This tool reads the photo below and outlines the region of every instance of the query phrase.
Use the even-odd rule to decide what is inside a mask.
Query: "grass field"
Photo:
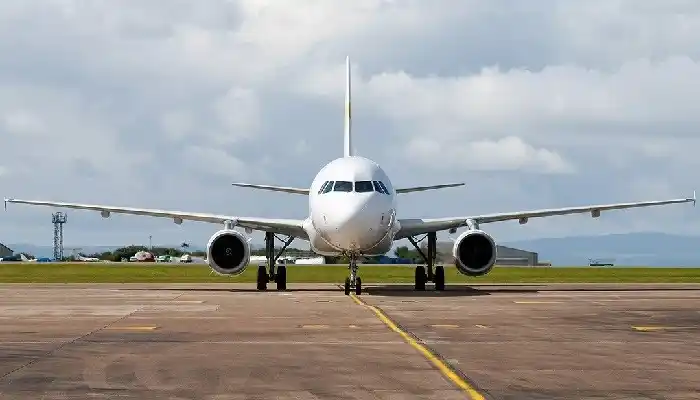
[[[92,263],[0,263],[0,283],[203,283],[251,283],[256,281],[257,264],[249,266],[243,274],[233,277],[213,275],[207,265],[149,264],[116,263],[112,264]],[[490,274],[480,277],[469,277],[462,275],[452,266],[445,266],[447,283],[642,283],[700,283],[700,268],[623,268],[607,267],[599,268],[587,267],[551,268],[495,267]],[[287,269],[288,283],[342,283],[348,272],[347,267],[338,265],[320,266],[299,266],[289,265]],[[363,265],[360,269],[360,275],[364,283],[412,283],[414,278],[414,266],[392,265]]]

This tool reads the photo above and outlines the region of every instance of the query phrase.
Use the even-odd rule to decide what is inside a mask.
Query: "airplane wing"
[[[272,191],[304,195],[309,195],[309,189],[268,185],[244,183],[232,183],[233,186],[251,188]],[[402,193],[416,192],[461,186],[465,183],[452,183],[450,184],[446,184],[400,188],[395,191],[399,194]]]
[[[298,188],[277,186],[269,185],[253,184],[245,183],[232,183],[233,186],[243,187],[250,188],[273,191],[290,193],[294,194],[307,195],[309,194],[309,189]]]
[[[574,207],[500,213],[471,216],[425,219],[398,219],[401,227],[396,236],[397,240],[425,233],[453,229],[468,225],[470,221],[480,224],[497,222],[509,220],[518,220],[522,224],[527,223],[530,218],[534,218],[573,214],[590,213],[594,218],[599,216],[601,211],[616,210],[692,202],[695,206],[696,199],[694,191],[692,198],[688,198],[654,201],[593,205]]]
[[[126,207],[59,202],[15,199],[5,198],[5,209],[8,203],[13,203],[83,210],[101,211],[103,216],[107,216],[111,213],[157,217],[173,219],[178,224],[185,220],[203,222],[224,224],[225,221],[237,221],[237,226],[260,231],[272,232],[308,240],[306,232],[303,228],[303,220],[289,219],[276,219],[256,218],[200,213]]]
[[[396,194],[415,192],[438,189],[456,187],[465,185],[463,183],[452,183],[448,184],[442,184],[438,185],[422,186],[402,188],[396,189]]]

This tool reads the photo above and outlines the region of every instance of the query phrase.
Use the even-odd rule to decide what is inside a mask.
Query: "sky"
[[[700,3],[696,1],[607,0],[527,2],[487,0],[353,0],[121,0],[5,0],[0,3],[0,187],[3,197],[145,207],[256,217],[306,218],[309,210],[305,196],[232,187],[232,181],[307,187],[323,164],[343,155],[344,57],[352,58],[354,144],[359,154],[377,161],[388,173],[395,187],[460,182],[464,187],[400,195],[398,213],[403,218],[457,216],[578,205],[688,197],[699,187],[700,150]],[[532,220],[523,226],[514,221],[481,226],[499,241],[645,231],[700,234],[700,212],[687,204],[649,209],[610,212],[595,220],[585,215]],[[168,219],[118,215],[103,220],[97,212],[69,210],[64,233],[66,246],[146,244],[175,244],[185,241],[201,247],[220,226],[189,221],[177,226]],[[52,244],[51,208],[11,204],[0,215],[0,243]],[[260,243],[263,235],[255,233],[252,241]]]

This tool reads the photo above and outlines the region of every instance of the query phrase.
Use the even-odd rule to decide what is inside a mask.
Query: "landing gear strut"
[[[352,287],[354,288],[356,296],[362,294],[362,287],[361,278],[357,274],[359,268],[357,262],[357,255],[350,255],[349,272],[350,270],[349,276],[345,280],[344,291],[345,295],[349,295]]]
[[[412,237],[408,237],[408,239],[418,252],[426,264],[427,269],[422,265],[417,265],[415,271],[415,290],[420,291],[425,290],[425,283],[431,281],[435,283],[435,290],[440,291],[445,290],[445,280],[444,265],[439,265],[435,266],[435,270],[433,270],[437,254],[436,248],[437,244],[436,232],[430,232],[423,238],[417,241]],[[428,240],[427,255],[423,252],[418,243],[424,240],[426,237]]]
[[[286,290],[287,279],[286,270],[286,266],[283,264],[276,266],[277,261],[284,251],[292,242],[296,238],[290,236],[285,240],[279,239],[285,243],[279,253],[275,253],[275,238],[277,238],[275,234],[271,232],[266,232],[265,237],[266,255],[267,265],[270,271],[266,270],[266,265],[258,265],[257,282],[257,290],[267,290],[267,283],[273,280],[276,284],[277,290]]]

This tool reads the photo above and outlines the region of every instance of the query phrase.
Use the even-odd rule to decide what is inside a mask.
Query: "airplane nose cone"
[[[388,211],[383,210],[366,201],[350,204],[346,207],[332,210],[326,214],[326,227],[325,231],[328,238],[334,245],[346,249],[363,249],[373,245],[382,237],[385,231],[381,228],[385,228],[389,219],[389,215]]]

